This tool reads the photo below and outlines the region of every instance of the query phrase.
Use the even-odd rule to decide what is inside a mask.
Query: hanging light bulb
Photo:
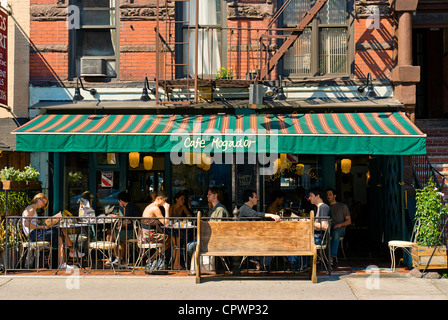
[[[129,164],[131,168],[137,168],[139,165],[140,158],[140,154],[137,152],[130,152],[129,155]]]
[[[351,169],[351,160],[349,159],[342,159],[341,162],[341,169],[342,173],[346,174],[350,173]]]
[[[153,157],[151,156],[146,156],[143,158],[144,168],[147,170],[151,170],[153,167]]]

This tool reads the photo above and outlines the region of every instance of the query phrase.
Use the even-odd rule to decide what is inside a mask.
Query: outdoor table
[[[79,237],[81,233],[82,228],[87,226],[86,224],[82,223],[71,223],[61,222],[55,226],[59,229],[64,229],[68,231],[70,229],[75,229],[76,235],[75,239],[73,242],[73,249],[75,253],[75,257],[77,262],[77,264],[83,271],[84,273],[84,270],[82,266],[82,258],[81,256],[81,261],[77,254],[79,246],[79,241],[80,243]],[[59,273],[60,268],[60,264],[57,269],[55,274]],[[68,237],[68,232],[66,232],[66,236]]]
[[[180,251],[184,251],[184,255],[185,265],[188,260],[186,248],[186,246],[188,243],[188,232],[197,228],[195,225],[187,223],[176,222],[176,223],[166,226],[162,225],[162,228],[171,235],[175,238],[175,243],[171,242],[176,246],[172,246],[177,253],[178,249]],[[181,248],[181,243],[185,243],[185,248]],[[194,237],[190,238],[194,239]],[[186,268],[188,267],[186,264]],[[179,263],[180,265],[180,260]]]

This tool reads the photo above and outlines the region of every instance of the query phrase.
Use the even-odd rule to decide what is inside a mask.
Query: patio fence
[[[27,270],[31,271],[52,270],[56,272],[65,271],[61,267],[62,262],[72,266],[77,266],[84,272],[100,270],[112,270],[116,272],[132,272],[145,270],[155,274],[165,274],[184,270],[191,274],[194,267],[191,263],[195,248],[197,232],[196,225],[197,217],[134,218],[98,216],[86,217],[43,217],[26,218],[19,216],[7,216],[5,220],[6,241],[3,252],[3,263],[7,271]],[[231,257],[221,257],[214,260],[216,271],[226,273],[236,267],[241,270],[248,269],[256,269],[261,266],[261,270],[290,271],[295,272],[288,257],[274,257],[267,259],[259,259],[255,257],[245,257],[238,260]],[[44,226],[52,221],[53,225],[45,232],[49,234],[47,238],[36,237],[35,233],[44,233],[43,229],[26,234],[25,231],[32,219],[38,226]],[[118,263],[113,263],[119,255],[123,259]],[[223,218],[222,220],[234,221],[235,218]],[[141,237],[146,233],[149,237]],[[211,218],[202,217],[206,220]]]

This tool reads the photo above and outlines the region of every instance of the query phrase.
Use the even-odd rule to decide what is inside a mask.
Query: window
[[[72,37],[72,52],[74,64],[72,67],[72,73],[76,76],[101,76],[116,77],[117,63],[119,50],[117,49],[118,39],[118,19],[116,7],[116,0],[74,0],[75,4],[79,10],[79,28],[73,30]]]
[[[223,41],[222,24],[222,5],[221,0],[199,0],[198,23],[200,27],[198,34],[198,76],[205,76],[216,75],[216,71],[222,66],[223,56],[223,50],[222,45]],[[183,55],[186,66],[184,68],[184,75],[190,75],[194,74],[195,68],[195,36],[196,14],[196,1],[192,1],[184,3],[183,11],[184,21],[188,21],[183,25],[183,37],[189,44],[183,48]]]
[[[349,52],[348,48],[349,30],[349,13],[352,6],[351,1],[343,0],[328,0],[327,4],[323,7],[316,18],[310,23],[306,29],[289,50],[285,54],[283,58],[283,74],[286,76],[310,76],[347,75],[349,72]],[[292,1],[286,9],[283,15],[283,26],[292,27],[300,23],[301,19],[315,4],[315,0],[304,0],[302,1]]]

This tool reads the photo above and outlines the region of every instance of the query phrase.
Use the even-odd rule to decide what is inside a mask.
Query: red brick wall
[[[155,77],[156,60],[155,45],[155,31],[156,21],[122,21],[120,25],[120,79],[125,81],[130,80],[135,80],[142,81],[146,75],[150,81]]]
[[[370,29],[365,25],[368,23],[367,19],[355,19],[355,35],[354,39],[355,45],[361,45],[364,47],[375,48],[375,50],[355,50],[355,69],[354,73],[356,78],[366,78],[368,73],[370,72],[373,78],[384,79],[388,79],[394,66],[393,55],[393,49],[390,45],[394,43],[394,30],[392,18],[382,18],[380,22],[380,28],[376,29],[374,28]]]
[[[65,80],[68,78],[68,54],[67,50],[68,42],[68,30],[65,21],[31,21],[30,32],[31,45],[32,49],[30,55],[30,80],[47,81],[53,81],[58,79]],[[42,50],[43,45],[48,49]]]
[[[57,21],[31,21],[31,30],[30,35],[32,43],[39,52],[31,51],[30,81],[50,81],[58,79],[63,81],[68,79],[68,47],[69,35],[65,20]],[[155,46],[155,20],[136,21],[132,20],[122,20],[119,27],[120,37],[120,81],[142,81],[146,75],[152,81],[155,76],[156,65],[163,66],[163,61],[156,61]],[[354,72],[356,78],[366,78],[368,71],[375,78],[387,80],[394,65],[394,52],[391,45],[394,41],[394,27],[391,18],[381,18],[380,29],[368,29],[366,25],[366,19],[355,19],[354,45],[365,49],[356,50],[354,60],[355,65]],[[237,19],[227,20],[227,48],[227,66],[233,68],[235,79],[244,79],[249,71],[261,67],[257,51],[258,39],[270,19]],[[57,0],[30,0],[33,5],[43,5],[56,4]],[[277,79],[277,73],[275,69],[269,76],[270,79]],[[166,37],[165,24],[161,23],[161,31]],[[262,3],[258,0],[246,0],[245,3]],[[240,33],[231,28],[245,28]],[[147,0],[137,0],[133,3],[145,3]],[[39,51],[41,46],[45,46],[47,50]],[[173,56],[169,53],[164,56],[169,59]],[[174,35],[173,29],[170,33]],[[168,70],[170,76],[172,71]]]

